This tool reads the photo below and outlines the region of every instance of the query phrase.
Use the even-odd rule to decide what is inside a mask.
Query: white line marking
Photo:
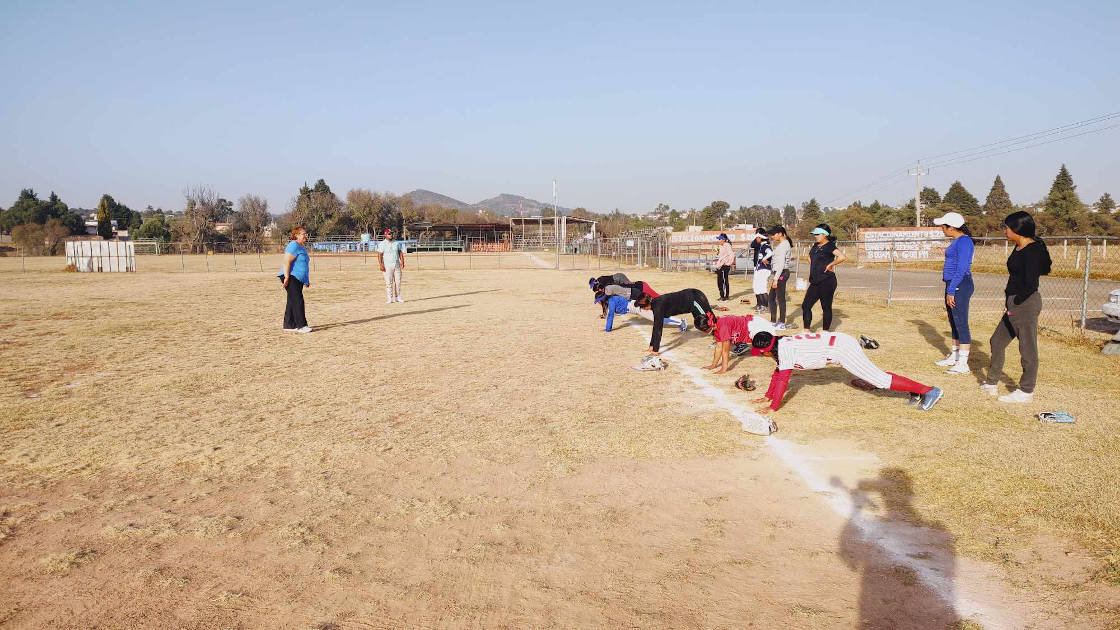
[[[975,619],[991,630],[1017,627],[998,606],[961,596],[954,587],[953,574],[953,550],[940,550],[923,543],[922,529],[900,522],[883,522],[869,518],[854,504],[850,495],[827,482],[813,470],[805,457],[797,453],[793,443],[770,435],[764,441],[786,466],[796,473],[810,490],[826,496],[828,505],[839,515],[850,520],[858,529],[865,540],[876,545],[886,553],[893,562],[910,567],[929,588],[961,617]],[[673,364],[713,401],[746,426],[743,419],[762,415],[752,411],[748,411],[729,398],[726,393],[708,383],[700,370],[680,361],[673,354]],[[660,354],[670,356],[672,351],[666,350]],[[634,330],[645,337],[642,331],[636,328]]]

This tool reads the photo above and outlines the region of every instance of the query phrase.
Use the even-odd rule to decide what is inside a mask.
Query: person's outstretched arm
[[[761,404],[770,401],[770,410],[777,411],[781,405],[783,397],[785,395],[792,372],[790,369],[784,370],[780,370],[776,369],[772,375],[770,384],[766,393],[762,398],[756,399],[752,402],[756,404]]]

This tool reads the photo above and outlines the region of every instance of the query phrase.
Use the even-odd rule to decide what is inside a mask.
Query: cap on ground
[[[965,222],[964,218],[961,214],[954,212],[948,212],[943,216],[933,220],[933,225],[945,225],[950,227],[959,228],[963,226]]]

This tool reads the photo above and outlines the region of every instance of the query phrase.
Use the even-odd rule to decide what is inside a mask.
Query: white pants
[[[753,291],[756,295],[767,294],[769,293],[769,281],[771,273],[771,269],[755,269],[753,276]]]
[[[892,377],[873,363],[866,355],[859,342],[855,339],[848,335],[832,333],[838,337],[836,345],[832,350],[831,359],[838,363],[850,373],[864,380],[880,389],[889,389],[892,381]],[[820,333],[826,336],[830,333]]]
[[[400,266],[387,267],[384,273],[385,287],[387,300],[392,301],[401,296],[401,287],[402,271]]]

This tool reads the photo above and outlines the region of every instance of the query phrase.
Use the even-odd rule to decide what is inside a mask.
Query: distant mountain
[[[542,210],[547,209],[551,213],[552,205],[517,195],[505,193],[478,202],[472,206],[477,209],[488,209],[501,216],[510,216],[519,215],[522,210],[528,215],[540,215]],[[570,214],[571,210],[560,206],[560,214]]]
[[[539,215],[543,209],[552,210],[551,204],[544,203],[521,196],[506,193],[471,204],[437,193],[430,191],[419,189],[404,195],[419,205],[434,205],[465,210],[479,210],[486,209],[500,216],[519,216],[521,210],[527,215]],[[565,214],[570,214],[571,210],[560,206],[560,213]]]
[[[452,208],[466,210],[473,209],[471,204],[434,192],[422,189],[418,189],[404,195],[418,205],[435,205],[447,208]]]

